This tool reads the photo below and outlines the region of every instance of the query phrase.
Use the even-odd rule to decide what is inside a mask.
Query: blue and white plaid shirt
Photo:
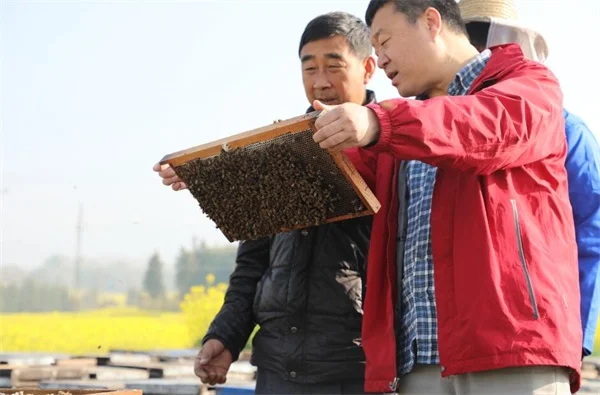
[[[408,221],[403,265],[401,310],[403,314],[398,339],[398,374],[402,375],[410,372],[415,364],[439,364],[439,358],[437,338],[437,321],[434,286],[430,220],[431,204],[437,168],[418,161],[409,161],[407,169],[408,211],[407,215]],[[462,68],[448,88],[448,94],[454,96],[466,94],[474,81],[484,68],[491,55],[490,50],[485,50]],[[404,199],[405,195],[398,198]]]

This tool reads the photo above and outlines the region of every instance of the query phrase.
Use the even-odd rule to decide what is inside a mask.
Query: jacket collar
[[[496,80],[506,73],[512,71],[517,63],[523,62],[525,58],[519,44],[510,44],[500,45],[489,48],[491,52],[491,55],[486,65],[472,84],[467,94],[471,94],[486,87],[490,81]],[[415,97],[416,100],[427,100],[429,96],[422,94]]]
[[[526,60],[522,51],[518,44],[511,43],[502,45],[494,46],[489,48],[492,53],[490,58],[487,63],[486,67],[482,71],[476,80],[472,84],[468,94],[471,94],[488,86],[496,80],[502,78],[505,74],[514,72],[515,68],[523,64]]]
[[[365,105],[371,104],[376,102],[376,97],[374,91],[367,89],[366,90],[366,98],[365,103],[362,104]],[[306,113],[309,113],[315,111],[312,105],[307,109]]]

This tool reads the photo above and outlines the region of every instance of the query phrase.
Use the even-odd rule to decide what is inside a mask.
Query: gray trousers
[[[536,366],[509,368],[486,371],[464,374],[442,378],[439,365],[416,365],[412,371],[400,379],[396,394],[471,395],[503,395],[507,394],[524,395],[570,395],[569,377],[566,369],[552,366]]]
[[[321,395],[364,394],[364,380],[347,380],[336,382],[332,382],[312,384],[302,384],[290,382],[282,378],[277,374],[271,371],[258,367],[257,374],[255,392],[256,395],[286,395],[290,394],[297,395],[308,395],[317,394]]]

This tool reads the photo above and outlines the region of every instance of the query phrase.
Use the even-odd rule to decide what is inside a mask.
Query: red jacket
[[[571,392],[579,389],[582,339],[576,243],[565,168],[566,142],[562,109],[562,93],[557,79],[545,66],[525,59],[517,44],[492,47],[492,56],[466,96],[433,98],[425,101],[396,99],[368,105],[376,112],[380,125],[380,139],[372,148],[356,150],[366,167],[375,179],[375,192],[383,206],[374,218],[368,264],[362,340],[366,356],[366,392],[388,392],[396,374],[396,346],[394,330],[394,311],[396,296],[396,241],[398,206],[396,179],[400,160],[418,160],[438,167],[431,212],[431,228],[441,376],[526,365],[556,365],[571,368]]]

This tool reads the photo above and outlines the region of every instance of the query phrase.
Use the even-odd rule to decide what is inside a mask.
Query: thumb
[[[199,357],[199,361],[200,365],[204,365],[210,362],[213,358],[213,356],[214,352],[213,347],[211,347],[209,343],[208,346],[206,345],[200,350]]]
[[[318,100],[314,100],[313,103],[313,108],[317,111],[326,112],[330,111],[333,107],[333,106],[326,105],[320,101]]]

